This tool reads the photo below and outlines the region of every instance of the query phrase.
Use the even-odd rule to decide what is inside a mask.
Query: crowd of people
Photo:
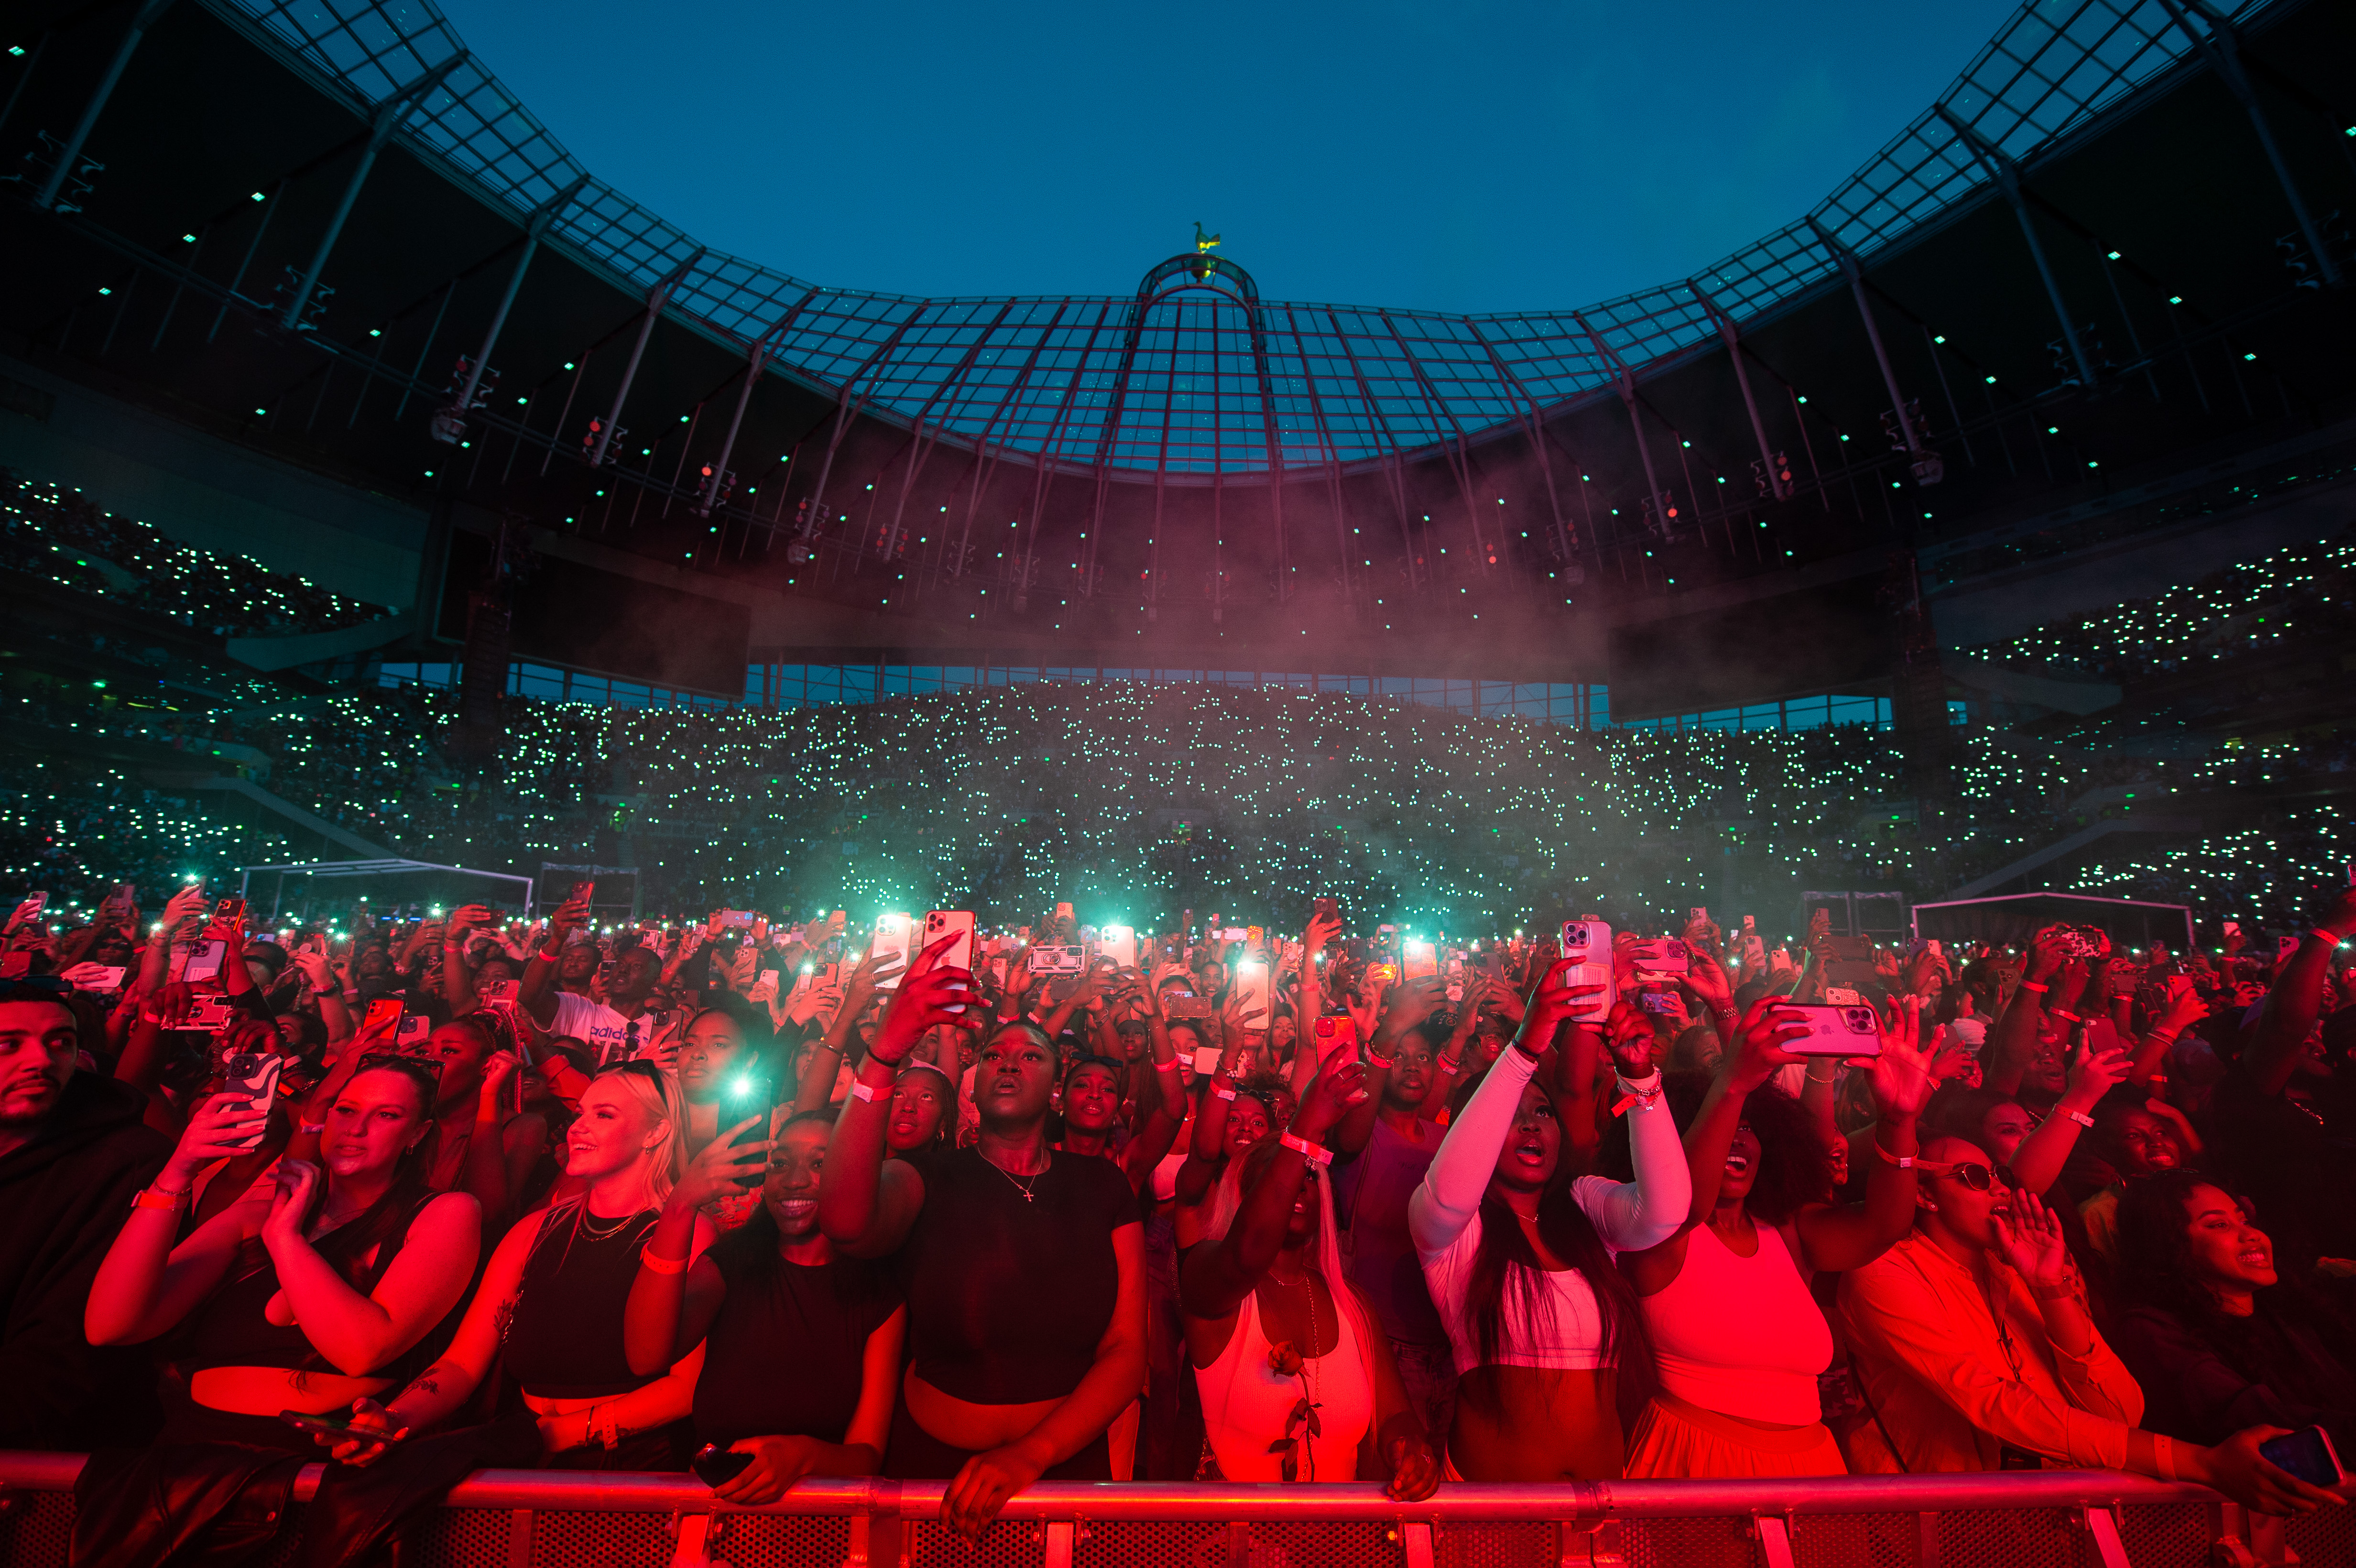
[[[602,933],[585,884],[539,923],[466,905],[444,919],[252,929],[244,904],[187,885],[152,912],[123,885],[80,922],[27,899],[7,925],[0,1036],[0,1447],[79,1450],[77,1563],[229,1561],[275,1538],[302,1465],[332,1460],[304,1517],[303,1563],[362,1563],[482,1466],[691,1471],[730,1503],[768,1503],[812,1474],[946,1481],[945,1522],[977,1538],[1012,1496],[1043,1478],[1377,1483],[1402,1500],[1457,1480],[1759,1477],[2097,1467],[2201,1484],[2274,1515],[2341,1500],[2277,1445],[2356,1442],[2355,890],[2325,894],[2296,937],[2214,954],[2119,949],[2092,926],[2046,928],[2025,949],[1859,948],[1820,927],[1788,945],[1691,910],[1667,932],[1612,932],[1590,915],[1551,933],[1444,948],[1320,897],[1300,933],[1186,918],[1164,933],[1076,926],[1070,904],[995,933],[952,911],[863,932],[837,911],[800,924],[747,911]]]

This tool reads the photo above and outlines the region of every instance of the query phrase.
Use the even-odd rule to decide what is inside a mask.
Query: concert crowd
[[[1168,933],[1079,926],[1068,903],[994,933],[954,911],[864,924],[740,912],[601,930],[587,883],[537,923],[475,904],[435,917],[279,925],[192,884],[147,912],[123,884],[82,923],[27,898],[7,924],[0,1029],[0,1448],[88,1451],[77,1487],[76,1563],[228,1561],[272,1541],[301,1465],[332,1460],[303,1525],[303,1563],[367,1563],[477,1467],[691,1471],[728,1503],[774,1502],[806,1475],[944,1479],[946,1524],[977,1537],[1014,1493],[1041,1479],[1377,1483],[1408,1500],[1446,1483],[1787,1477],[2094,1467],[2201,1484],[2273,1515],[2340,1502],[2312,1465],[2356,1440],[2356,889],[2322,893],[2297,935],[2203,951],[2124,950],[2091,926],[2051,925],[2019,949],[1838,938],[1822,924],[1787,945],[1697,909],[1631,932],[1579,914],[1547,933],[1445,946],[1321,897],[1297,931],[1185,913]]]

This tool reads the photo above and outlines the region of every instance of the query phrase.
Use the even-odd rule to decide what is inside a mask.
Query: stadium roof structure
[[[271,42],[366,115],[415,94],[398,135],[455,170],[506,210],[682,318],[868,412],[960,445],[981,445],[1068,467],[1161,475],[1169,479],[1366,464],[1515,432],[1569,402],[1620,391],[1631,379],[1813,292],[1842,284],[1846,264],[1915,236],[2150,79],[2231,37],[2232,27],[2203,0],[2032,0],[2013,16],[1942,96],[1812,211],[1688,278],[1575,308],[1481,315],[1262,300],[1241,266],[1219,257],[1180,255],[1151,270],[1133,296],[920,298],[819,285],[754,260],[719,253],[584,167],[478,59],[429,0],[207,0],[218,12]],[[2266,9],[2272,0],[2244,0],[2235,21]]]
[[[2033,0],[1918,119],[1815,210],[1687,280],[1578,308],[1480,315],[1279,302],[1224,253],[1142,258],[1139,289],[1118,296],[922,299],[824,285],[712,250],[577,165],[424,0],[36,0],[0,65],[0,165],[13,243],[0,249],[0,458],[170,528],[195,476],[221,542],[414,619],[395,656],[502,664],[507,656],[720,694],[755,661],[1186,667],[1611,683],[1615,715],[1869,688],[1930,722],[1946,711],[1926,604],[1965,581],[2008,602],[2061,554],[2137,548],[2356,469],[2356,8],[2295,0]]]

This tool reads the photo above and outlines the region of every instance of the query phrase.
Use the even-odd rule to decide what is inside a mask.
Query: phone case
[[[1803,1020],[1810,1031],[1805,1035],[1783,1041],[1782,1049],[1794,1055],[1848,1057],[1878,1056],[1880,1052],[1879,1021],[1870,1005],[1832,1003],[1810,1004],[1789,1003],[1779,1005],[1773,1011],[1777,1021]]]
[[[1580,1019],[1601,1019],[1608,1014],[1615,997],[1615,975],[1612,933],[1609,924],[1600,921],[1567,921],[1561,930],[1562,983],[1568,987],[1600,986],[1601,991],[1575,1000],[1570,1017]]]
[[[1684,979],[1689,971],[1690,951],[1683,941],[1671,937],[1637,940],[1629,946],[1628,957],[1638,983],[1664,983]]]
[[[266,1113],[274,1098],[284,1060],[277,1055],[241,1052],[230,1057],[225,1064],[227,1071],[222,1093],[249,1096],[257,1109]],[[248,1151],[260,1147],[267,1130],[266,1122],[236,1147]]]
[[[916,944],[918,950],[928,949],[944,936],[956,933],[960,940],[946,951],[937,962],[944,967],[970,970],[974,967],[976,920],[974,912],[934,910],[926,914],[921,937]]]

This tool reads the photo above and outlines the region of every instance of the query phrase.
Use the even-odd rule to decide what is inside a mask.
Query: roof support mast
[[[594,469],[604,463],[622,411],[633,383],[651,331],[671,293],[693,270],[706,251],[701,246],[687,260],[659,280],[648,293],[640,328],[607,418],[600,429],[589,462]]]
[[[436,440],[455,444],[464,435],[466,416],[473,409],[476,393],[527,272],[548,226],[592,178],[584,173],[536,210],[527,223],[525,244],[510,273],[508,283],[456,400],[434,422],[432,432]]]
[[[365,182],[384,145],[422,100],[469,58],[462,48],[377,105],[369,134],[339,202],[310,262],[293,291],[278,323],[284,331],[301,331],[302,316]]]
[[[2282,156],[2253,87],[2240,62],[2237,36],[2230,22],[2205,0],[2162,0],[2177,26],[2206,57],[2249,118],[2271,167],[2291,208],[2299,229],[2325,283],[2336,286],[2340,281],[2340,271]],[[2208,28],[2206,38],[2192,27],[2187,9],[2198,10]]]
[[[1647,484],[1647,507],[1655,516],[1661,539],[1666,540],[1674,538],[1664,492],[1659,485],[1642,426],[1641,410],[1633,373],[1580,313],[1572,312],[1572,317],[1586,333],[1602,358],[1616,370],[1618,390],[1630,417]]]
[[[1966,143],[1995,180],[2017,219],[2057,319],[2063,342],[2078,372],[2081,387],[2093,387],[2096,379],[2094,368],[2086,354],[2046,255],[2020,187],[2017,164],[1943,104],[1933,104],[1934,112]]]
[[[171,4],[173,0],[144,0],[76,124],[60,149],[57,161],[32,203],[37,209],[53,209],[90,134],[140,42]]]
[[[1897,380],[1864,287],[1862,270],[1854,254],[1810,215],[1805,220],[1839,264],[1847,280],[1892,405],[1892,412],[1919,485],[1936,485],[1944,476],[1944,466],[1939,457],[1922,443]]]
[[[1696,282],[1688,279],[1687,286],[1711,317],[1728,351],[1756,440],[1762,463],[1774,500],[1788,499],[1789,488],[1782,476],[1763,428],[1763,421],[1749,381],[1739,336],[1732,320]]]

